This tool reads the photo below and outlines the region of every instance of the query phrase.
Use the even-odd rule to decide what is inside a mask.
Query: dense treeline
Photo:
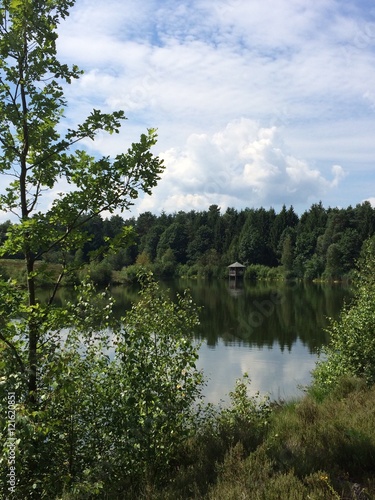
[[[272,208],[267,210],[263,208],[238,210],[231,208],[222,213],[217,205],[211,205],[207,211],[195,211],[156,215],[146,212],[135,218],[125,220],[117,215],[105,220],[98,216],[91,218],[82,228],[91,237],[84,247],[69,257],[79,262],[92,262],[94,274],[108,277],[112,271],[120,271],[130,279],[134,274],[136,265],[150,265],[158,276],[191,275],[217,276],[223,274],[228,264],[237,261],[247,265],[247,275],[251,277],[264,276],[272,277],[281,273],[285,276],[311,280],[315,279],[336,280],[348,278],[359,255],[363,242],[375,233],[375,210],[368,201],[354,207],[342,208],[324,208],[321,203],[313,205],[299,217],[292,207],[283,206],[279,214]],[[124,234],[128,235],[118,239],[118,245],[105,255],[101,251],[107,240]],[[11,224],[7,222],[0,226],[0,240],[4,241]],[[57,261],[61,256],[58,248],[48,258]]]

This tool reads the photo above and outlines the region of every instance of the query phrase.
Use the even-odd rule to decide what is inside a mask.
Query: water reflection
[[[253,391],[268,392],[274,398],[289,398],[299,395],[298,385],[307,385],[310,380],[310,372],[314,368],[316,357],[316,350],[327,342],[327,334],[324,329],[328,325],[328,317],[337,318],[344,300],[351,300],[350,288],[338,285],[325,285],[300,283],[256,284],[237,282],[237,288],[232,288],[227,280],[219,281],[179,280],[161,284],[170,289],[172,296],[188,287],[197,305],[203,307],[200,313],[201,325],[195,334],[196,340],[202,342],[198,366],[204,370],[208,382],[205,392],[208,401],[217,402],[221,400],[227,401],[229,392],[233,389],[235,380],[247,372],[251,378]],[[138,287],[113,287],[112,291],[116,301],[116,313],[121,316],[137,299]],[[63,290],[59,298],[61,303],[72,299],[70,290]]]
[[[329,340],[325,330],[329,317],[337,318],[344,300],[350,300],[350,288],[337,285],[332,286],[317,284],[294,283],[268,284],[244,284],[234,292],[227,282],[185,282],[173,283],[176,291],[188,285],[197,304],[202,305],[201,324],[196,337],[203,341],[200,351],[199,367],[203,369],[209,380],[205,393],[208,400],[214,402],[221,400],[228,401],[228,393],[233,389],[235,380],[247,372],[251,378],[253,391],[268,392],[273,399],[296,397],[302,393],[297,386],[306,386],[310,381],[310,374],[315,365],[317,350]]]
[[[300,396],[303,392],[298,388],[307,384],[309,380],[309,374],[315,364],[315,357],[309,354],[302,342],[297,341],[290,352],[283,352],[275,348],[256,348],[233,343],[225,343],[220,339],[214,348],[208,347],[206,343],[202,344],[198,366],[203,369],[208,381],[205,391],[206,401],[216,403],[220,401],[228,402],[228,394],[233,389],[235,380],[247,372],[251,379],[250,392],[254,393],[258,391],[264,394],[268,393],[272,399],[287,399]]]
[[[290,351],[299,339],[311,354],[328,340],[324,328],[328,324],[327,317],[337,317],[344,299],[350,297],[350,289],[339,286],[326,286],[310,284],[245,284],[238,294],[234,294],[226,282],[185,282],[184,285],[190,287],[194,300],[203,307],[201,314],[201,326],[196,335],[213,348],[221,339],[226,343],[237,343],[248,346],[261,348],[265,346],[271,348],[278,345],[282,351]],[[174,284],[176,290],[183,288],[183,283]]]

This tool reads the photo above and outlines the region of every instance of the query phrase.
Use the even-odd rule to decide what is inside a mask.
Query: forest
[[[143,213],[137,217],[125,219],[118,215],[105,219],[99,215],[87,218],[81,229],[88,237],[84,247],[69,255],[70,260],[80,265],[85,262],[90,265],[93,279],[102,284],[112,281],[114,271],[119,281],[132,281],[140,265],[148,267],[159,277],[185,276],[220,277],[226,275],[226,266],[237,261],[247,266],[246,274],[247,278],[293,278],[309,280],[349,280],[364,241],[375,233],[375,210],[368,201],[346,208],[324,208],[321,202],[313,205],[301,215],[297,215],[292,206],[288,208],[284,205],[278,213],[272,208],[248,208],[241,210],[230,208],[222,213],[219,206],[211,205],[208,210],[155,215],[150,212]],[[57,245],[47,256],[48,262],[60,262],[61,250]],[[0,243],[5,243],[7,231],[11,225],[9,221],[0,225]],[[104,252],[106,241],[115,237],[115,244],[110,252]],[[4,255],[9,258],[21,256],[13,255]]]

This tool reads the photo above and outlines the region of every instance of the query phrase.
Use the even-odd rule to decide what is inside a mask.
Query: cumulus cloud
[[[219,203],[225,206],[289,203],[306,205],[318,197],[326,205],[354,205],[375,191],[373,170],[375,144],[373,140],[375,63],[375,24],[373,14],[358,3],[346,4],[337,0],[286,0],[254,2],[239,0],[164,0],[127,1],[126,5],[120,0],[77,0],[69,18],[59,26],[58,54],[63,62],[78,64],[85,72],[82,78],[66,88],[68,107],[66,114],[69,128],[82,121],[93,108],[109,111],[123,109],[128,119],[119,135],[108,136],[100,134],[96,143],[84,142],[92,154],[115,155],[126,150],[148,126],[158,128],[159,141],[154,151],[166,159],[167,171],[153,198],[143,198],[143,208],[172,210],[187,207],[203,208],[210,203]]]
[[[251,383],[249,394],[254,395],[258,390],[262,395],[269,394],[273,399],[294,397],[302,395],[297,386],[306,386],[310,381],[311,377],[310,373],[315,364],[315,358],[311,356],[306,347],[298,340],[293,346],[291,352],[282,352],[275,344],[272,350],[266,349],[248,348],[244,349],[241,344],[231,344],[227,345],[220,339],[213,349],[205,344],[201,345],[198,363],[198,368],[203,368],[208,381],[207,385],[204,391],[208,402],[217,403],[221,400],[229,402],[229,392],[233,391],[236,380],[240,378],[247,372],[250,376]]]
[[[205,134],[192,134],[188,139],[183,149],[171,149],[162,153],[166,166],[166,170],[152,197],[143,200],[139,209],[159,211],[163,209],[167,211],[201,209],[206,208],[211,204],[217,204],[222,207],[267,206],[304,203],[308,200],[316,201],[328,191],[338,185],[344,174],[343,167],[333,164],[329,178],[303,160],[295,157],[286,150],[277,127],[261,127],[257,122],[247,119],[239,119],[231,122],[223,129],[211,135]]]

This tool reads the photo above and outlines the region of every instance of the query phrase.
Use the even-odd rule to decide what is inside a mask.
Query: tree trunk
[[[27,254],[26,256],[27,274],[27,282],[30,311],[29,322],[29,335],[28,358],[29,369],[28,380],[28,402],[35,408],[37,401],[37,359],[38,337],[38,325],[34,313],[33,308],[36,304],[35,287],[35,280],[33,276],[34,262],[31,256]]]

